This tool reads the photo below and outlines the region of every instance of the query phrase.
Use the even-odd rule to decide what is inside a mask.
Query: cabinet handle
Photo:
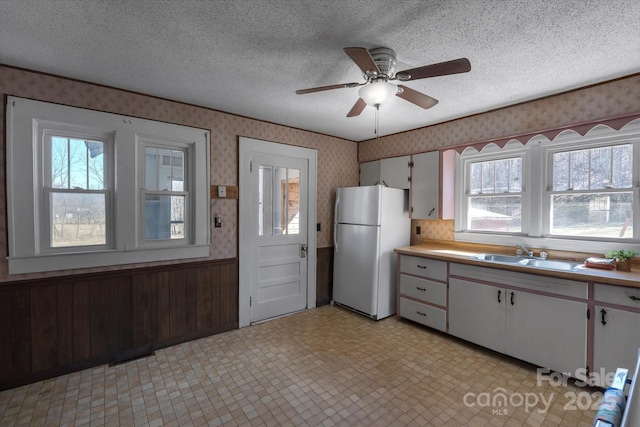
[[[604,309],[602,309],[601,312],[601,321],[602,325],[606,325],[606,317],[607,311]]]
[[[515,304],[514,300],[514,296],[515,296],[514,292],[511,292],[511,297],[510,301],[511,305],[514,305]]]
[[[422,288],[417,286],[416,289],[420,291],[426,292],[426,288]]]
[[[634,295],[629,296],[630,299],[637,302],[638,301],[640,301],[640,298]]]
[[[497,295],[497,299],[498,303],[501,303],[501,290],[498,290]]]
[[[418,315],[426,317],[426,313],[420,312],[421,311],[416,311],[416,312]]]
[[[417,267],[423,269],[427,269],[427,267],[423,265],[417,265]]]
[[[433,208],[429,211],[428,216],[431,216],[432,214],[435,210],[435,208]]]

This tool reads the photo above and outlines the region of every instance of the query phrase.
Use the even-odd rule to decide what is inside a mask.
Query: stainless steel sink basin
[[[525,266],[533,268],[566,271],[571,271],[582,264],[579,263],[556,260],[551,260],[536,258],[527,258],[515,256],[495,254],[480,254],[471,257],[472,259],[496,263]]]
[[[532,267],[547,269],[569,271],[574,269],[581,264],[572,262],[553,260],[531,259],[528,259],[526,265]]]
[[[503,255],[495,254],[480,254],[472,257],[472,259],[502,263],[527,265],[526,264],[529,259],[524,258],[516,256]]]

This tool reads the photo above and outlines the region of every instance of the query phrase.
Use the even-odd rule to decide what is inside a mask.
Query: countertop
[[[640,265],[634,264],[630,272],[590,268],[582,266],[572,271],[563,271],[537,268],[515,265],[502,264],[471,259],[472,256],[484,253],[515,255],[515,247],[498,246],[456,242],[450,241],[424,240],[419,244],[394,249],[397,254],[408,255],[493,268],[568,279],[586,281],[637,288],[640,289]],[[601,256],[603,255],[572,252],[555,251],[547,250],[549,254],[548,259],[553,260],[563,260],[575,262],[582,262],[590,256]]]

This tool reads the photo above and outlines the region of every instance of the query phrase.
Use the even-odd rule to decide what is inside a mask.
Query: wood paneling
[[[316,289],[316,305],[319,306],[329,304],[332,298],[333,276],[333,247],[328,247],[326,248],[318,248],[317,253]]]
[[[120,359],[125,359],[129,355],[138,355],[153,349],[220,332],[238,327],[238,261],[233,260],[211,261],[158,267],[7,283],[0,285],[0,390]]]

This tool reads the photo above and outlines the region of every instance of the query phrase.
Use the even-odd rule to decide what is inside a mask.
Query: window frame
[[[42,161],[41,174],[38,181],[38,197],[41,202],[42,209],[39,222],[42,231],[39,235],[38,251],[42,254],[50,254],[70,252],[76,252],[80,250],[107,250],[113,248],[114,235],[112,226],[113,218],[113,202],[114,198],[113,189],[113,134],[96,129],[80,128],[76,126],[62,125],[52,122],[39,121],[37,126],[39,149]],[[52,193],[58,192],[79,193],[88,194],[103,193],[105,197],[105,244],[99,245],[79,245],[63,247],[54,247],[51,240],[52,233],[51,226],[51,205],[50,198]],[[50,181],[51,173],[51,152],[49,143],[53,137],[99,141],[104,142],[104,186],[103,190],[85,189],[57,189],[52,186]]]
[[[73,269],[209,257],[210,245],[210,134],[207,130],[9,96],[6,105],[7,153],[7,209],[8,263],[9,275]],[[43,250],[43,233],[47,232],[41,187],[44,182],[44,159],[42,138],[44,130],[53,128],[61,131],[65,130],[75,135],[109,136],[113,138],[108,150],[113,160],[107,168],[113,194],[108,210],[115,225],[106,247],[78,246],[58,251]],[[189,171],[192,180],[189,219],[191,223],[189,238],[180,244],[163,241],[150,245],[139,239],[140,215],[145,213],[140,208],[138,140],[146,138],[160,141],[169,146],[188,147],[190,164]]]
[[[617,130],[605,125],[596,125],[583,135],[573,130],[566,130],[560,133],[551,140],[543,135],[534,135],[524,143],[512,138],[502,149],[494,144],[487,145],[479,152],[469,149],[458,157],[456,179],[456,201],[455,214],[454,237],[455,241],[514,246],[517,242],[534,248],[573,251],[579,246],[581,252],[592,253],[600,253],[609,249],[634,249],[640,251],[640,209],[638,205],[640,197],[640,118],[626,124]],[[549,156],[556,152],[586,149],[630,143],[633,147],[633,174],[631,191],[633,192],[633,221],[634,227],[632,239],[615,239],[581,238],[570,236],[550,235],[550,217],[552,178],[553,170]],[[525,150],[527,160],[523,164],[523,170],[527,164],[527,172],[523,171],[523,187],[529,208],[528,232],[521,234],[503,234],[482,232],[472,232],[464,229],[466,201],[463,197],[465,173],[465,161],[471,158],[484,158],[488,160],[517,149]],[[536,175],[531,171],[540,171]]]
[[[478,153],[474,153],[468,152],[459,157],[458,166],[458,170],[462,170],[462,174],[457,174],[456,187],[457,200],[463,200],[463,203],[456,203],[455,212],[456,232],[462,232],[468,235],[476,235],[480,236],[487,235],[501,235],[505,236],[524,235],[528,232],[529,197],[526,184],[527,182],[526,177],[529,170],[529,165],[528,152],[520,146],[514,145],[505,146],[501,151],[497,146],[493,145]],[[469,229],[469,223],[468,206],[472,198],[479,195],[471,193],[471,165],[475,163],[510,159],[518,157],[522,159],[522,182],[521,191],[516,193],[491,193],[488,197],[500,197],[506,194],[521,196],[521,231],[517,233]]]

